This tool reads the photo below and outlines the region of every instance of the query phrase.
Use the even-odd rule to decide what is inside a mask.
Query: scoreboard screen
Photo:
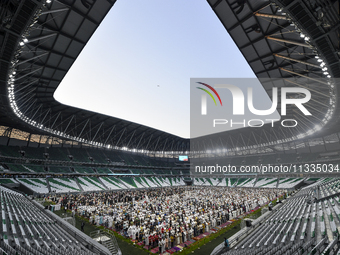
[[[181,155],[183,156],[179,156],[179,161],[188,161],[188,156],[186,155]]]

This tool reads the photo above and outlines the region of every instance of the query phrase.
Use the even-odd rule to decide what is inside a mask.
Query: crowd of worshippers
[[[176,245],[181,244],[226,222],[244,213],[263,205],[287,192],[286,190],[278,189],[260,189],[217,187],[170,187],[168,188],[159,188],[143,190],[114,191],[104,192],[77,194],[57,195],[53,199],[61,204],[65,209],[69,209],[78,214],[88,218],[92,224],[101,225],[114,229],[127,237],[140,242],[151,248],[159,246],[161,253]]]

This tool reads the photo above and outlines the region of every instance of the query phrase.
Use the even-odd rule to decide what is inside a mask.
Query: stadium
[[[261,84],[261,88],[270,98],[275,94],[276,109],[283,117],[276,123],[253,118],[240,128],[184,138],[178,135],[128,120],[63,104],[54,98],[54,93],[105,18],[115,8],[116,0],[5,0],[0,3],[0,194],[1,200],[0,251],[5,254],[226,254],[340,254],[339,236],[340,232],[340,108],[339,104],[340,48],[339,35],[340,31],[339,0],[206,0],[209,7],[233,41]],[[209,84],[198,82],[202,87],[196,93],[202,93],[202,115],[206,114],[208,104],[227,102]],[[217,119],[221,123],[228,124],[235,115]],[[191,120],[191,133],[202,127]],[[234,100],[233,111],[239,111]],[[291,94],[297,87],[300,93]]]

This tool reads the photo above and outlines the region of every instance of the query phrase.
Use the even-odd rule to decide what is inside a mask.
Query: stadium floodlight
[[[326,71],[322,74],[326,75],[330,74]]]
[[[322,126],[321,128],[321,125],[317,124],[319,125],[315,125],[314,130],[317,131],[321,130]]]
[[[19,43],[20,46],[24,46],[25,43],[22,41],[20,42]]]
[[[308,135],[310,135],[314,133],[313,130],[309,130],[305,133]]]
[[[304,133],[302,134],[300,134],[299,137],[302,138],[306,137],[306,134]]]
[[[331,76],[329,75],[327,75],[327,78],[331,78]]]

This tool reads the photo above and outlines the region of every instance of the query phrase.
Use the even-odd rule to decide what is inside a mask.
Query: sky
[[[190,138],[190,78],[251,78],[255,77],[253,72],[206,0],[173,0],[169,1],[149,0],[138,1],[126,0],[118,0],[103,21],[64,78],[54,94],[55,99],[64,104],[108,115],[148,126],[185,138]]]

